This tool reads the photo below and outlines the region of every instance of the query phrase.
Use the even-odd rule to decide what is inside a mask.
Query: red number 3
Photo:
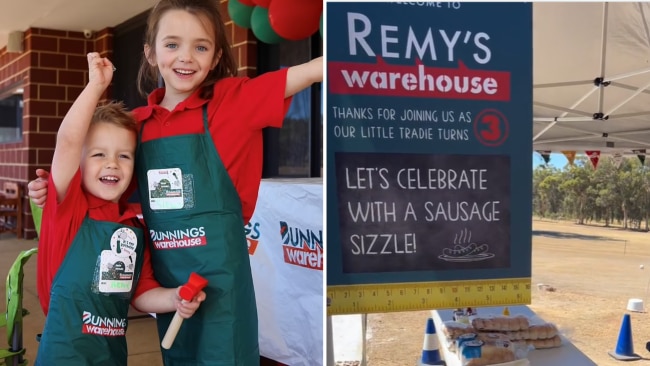
[[[495,109],[486,109],[477,114],[473,122],[473,128],[475,136],[480,143],[486,146],[495,147],[500,145],[505,142],[508,137],[509,131],[509,125],[505,116],[499,111]]]
[[[495,141],[501,138],[500,119],[496,115],[492,114],[487,115],[483,116],[481,122],[487,126],[487,130],[482,130],[480,133],[482,138],[487,141]]]

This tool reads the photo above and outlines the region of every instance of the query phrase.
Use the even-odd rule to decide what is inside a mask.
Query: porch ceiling
[[[157,0],[46,0],[6,0],[0,15],[0,49],[6,46],[9,33],[16,31],[24,31],[31,27],[64,30],[79,31],[88,30],[97,31],[112,26],[118,25],[134,16],[147,10],[155,4]]]

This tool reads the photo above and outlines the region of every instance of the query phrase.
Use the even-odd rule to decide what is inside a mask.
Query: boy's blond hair
[[[121,102],[112,101],[102,105],[99,105],[94,112],[91,121],[91,125],[100,122],[113,124],[131,131],[137,132],[137,123],[131,112],[127,111],[125,105]]]

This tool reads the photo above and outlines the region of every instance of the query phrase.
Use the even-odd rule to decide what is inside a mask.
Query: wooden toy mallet
[[[182,301],[191,301],[208,283],[207,279],[204,278],[197,274],[192,272],[187,283],[180,288],[179,293]],[[169,326],[161,343],[162,348],[169,349],[173,343],[183,321],[183,319],[179,314],[177,310]]]

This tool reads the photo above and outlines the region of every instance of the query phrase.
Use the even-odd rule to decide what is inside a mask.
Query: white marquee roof
[[[650,3],[588,3],[536,2],[533,6],[533,51],[534,55],[533,76],[533,144],[534,150],[550,150],[554,152],[573,150],[579,153],[589,150],[599,150],[604,154],[618,152],[637,155],[631,150],[650,148]]]

